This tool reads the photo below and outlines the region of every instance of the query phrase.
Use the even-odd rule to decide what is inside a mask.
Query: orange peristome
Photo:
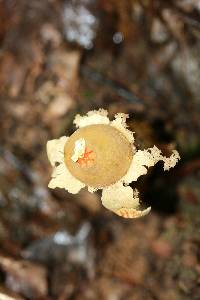
[[[89,166],[89,165],[91,166],[94,161],[95,157],[95,153],[91,150],[86,147],[84,155],[77,160],[77,163],[81,166]]]

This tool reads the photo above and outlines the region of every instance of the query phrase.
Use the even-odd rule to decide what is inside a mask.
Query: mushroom
[[[125,218],[136,218],[148,214],[151,208],[141,209],[137,190],[130,187],[130,183],[137,180],[141,175],[145,175],[149,167],[153,166],[159,161],[164,161],[164,170],[168,170],[175,166],[180,157],[175,149],[169,158],[162,155],[160,150],[156,146],[143,150],[136,150],[133,133],[127,128],[126,121],[127,115],[122,113],[116,114],[114,120],[110,121],[107,115],[107,110],[99,109],[101,110],[88,112],[86,116],[76,115],[74,122],[78,129],[69,137],[64,136],[47,142],[47,154],[50,162],[53,167],[52,177],[48,186],[53,189],[57,187],[66,189],[70,193],[76,194],[83,188],[87,186],[89,192],[94,192],[101,188],[102,196],[101,198],[103,206],[112,211],[116,214]]]

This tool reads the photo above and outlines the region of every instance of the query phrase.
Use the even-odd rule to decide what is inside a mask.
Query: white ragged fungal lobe
[[[102,194],[102,204],[107,208],[111,210],[116,211],[121,208],[123,207],[132,208],[136,208],[139,206],[139,202],[138,193],[134,193],[132,188],[129,186],[125,186],[124,187],[122,183],[117,183],[115,184],[103,189]]]
[[[54,170],[52,174],[52,177],[49,183],[48,187],[53,189],[57,187],[66,189],[67,191],[73,194],[77,194],[81,189],[85,187],[85,184],[76,179],[73,175],[69,172],[64,163],[62,163],[56,167],[54,167]]]
[[[110,121],[110,125],[114,127],[120,131],[129,141],[130,143],[134,143],[134,139],[133,132],[127,129],[126,119],[128,118],[128,114],[119,113],[115,115],[115,120],[111,122]]]
[[[180,156],[178,152],[175,150],[173,150],[172,153],[173,154],[169,157],[163,157],[164,165],[164,171],[167,170],[169,170],[171,168],[175,167],[175,166],[178,161],[179,159],[180,161]]]
[[[51,140],[47,142],[47,155],[50,162],[52,166],[55,166],[56,163],[59,163],[64,162],[64,146],[68,138],[69,137],[64,136],[57,139]]]
[[[100,109],[101,110],[97,111],[96,110],[88,112],[86,116],[84,116],[76,115],[74,122],[73,122],[76,126],[76,127],[80,128],[91,125],[98,124],[104,124],[106,125],[110,123],[108,116],[107,118],[107,114],[108,114],[106,110]]]
[[[86,143],[84,138],[80,138],[82,139],[79,139],[75,142],[74,153],[72,157],[70,158],[75,162],[77,162],[80,157],[81,159],[84,155],[86,148]]]
[[[150,207],[144,210],[140,210],[139,207],[139,201],[138,192],[137,190],[133,190],[130,186],[125,186],[124,187],[122,183],[118,183],[116,184],[111,186],[107,188],[103,189],[102,196],[102,198],[101,198],[103,206],[112,211],[118,215],[127,218],[135,218],[140,217],[145,215],[149,212],[151,208]]]
[[[133,181],[137,181],[137,179],[141,176],[146,174],[148,168],[153,166],[159,161],[163,161],[164,163],[164,170],[168,170],[176,165],[176,164],[180,158],[179,154],[175,149],[169,158],[162,155],[161,150],[159,150],[155,145],[154,147],[147,149],[143,150],[138,150],[133,157],[133,159],[130,167],[126,175],[122,178],[122,182],[126,183],[124,184],[128,184]]]
[[[106,110],[102,109],[99,110],[89,111],[86,116],[84,116],[76,115],[74,122],[75,126],[79,128],[91,125],[98,124],[103,124],[108,125],[108,124],[117,129],[131,142],[129,143],[134,143],[134,139],[133,132],[127,129],[126,119],[130,116],[127,115],[129,114],[119,113],[115,115],[115,120],[111,121],[110,121],[108,117],[107,118],[108,113]]]
[[[99,188],[88,186],[88,191],[91,193],[93,193],[99,190]]]
[[[64,160],[64,147],[68,137],[63,136],[62,138],[52,140],[47,142],[47,155],[52,166],[54,167],[50,182],[49,183],[48,187],[53,189],[57,187],[66,189],[69,193],[75,194],[79,192],[81,188],[85,187],[85,185],[74,177],[72,175],[68,170],[65,165]]]

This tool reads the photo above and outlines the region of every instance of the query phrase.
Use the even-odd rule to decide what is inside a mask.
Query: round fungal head
[[[101,124],[97,124],[95,125],[90,125],[79,129],[70,136],[65,145],[64,152],[65,162],[66,166],[73,176],[85,184],[92,187],[97,188],[108,186],[114,184],[126,174],[130,166],[133,156],[133,149],[131,144],[127,138],[117,129],[109,125]],[[76,147],[80,141],[80,149],[76,148]],[[76,150],[78,154],[76,157]]]

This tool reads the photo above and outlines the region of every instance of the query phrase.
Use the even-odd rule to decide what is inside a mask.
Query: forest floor
[[[38,299],[45,300],[99,300],[200,300],[200,158],[199,142],[200,83],[200,1],[170,1],[96,0],[65,1],[61,0],[9,1],[0,1],[0,198],[0,300]],[[144,203],[152,206],[152,212],[144,218],[132,220],[122,219],[102,207],[99,194],[90,194],[85,189],[75,196],[59,189],[51,190],[47,187],[52,171],[46,155],[46,142],[51,139],[70,134],[75,130],[73,123],[74,116],[99,108],[107,109],[111,118],[118,112],[129,113],[128,125],[135,133],[137,147],[143,148],[157,145],[166,153],[175,148],[179,151],[182,160],[174,169],[164,173],[161,163],[153,168],[145,178],[141,177],[137,184]]]

